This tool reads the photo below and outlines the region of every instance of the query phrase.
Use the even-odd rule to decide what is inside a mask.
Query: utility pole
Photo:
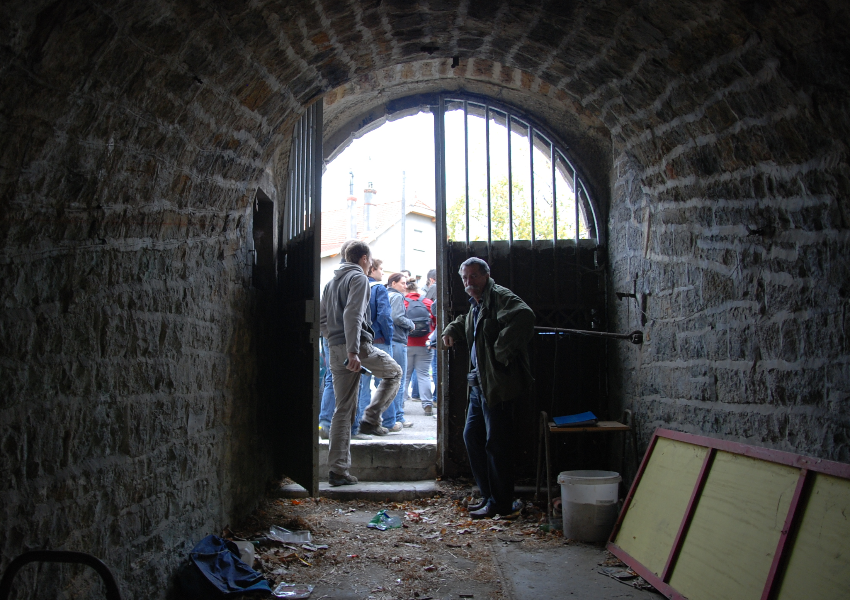
[[[400,269],[405,270],[405,259],[406,237],[406,210],[405,187],[405,170],[402,173],[402,184],[401,207],[401,239],[400,262]]]

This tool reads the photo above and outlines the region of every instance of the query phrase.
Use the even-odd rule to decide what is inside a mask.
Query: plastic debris
[[[401,518],[393,516],[392,517],[387,514],[386,510],[381,510],[368,523],[367,527],[380,530],[385,530],[395,528],[400,528],[402,525]]]
[[[314,585],[306,584],[296,584],[281,582],[272,592],[274,596],[283,598],[296,599],[304,599],[309,597],[314,589]]]
[[[293,531],[274,525],[272,525],[269,532],[269,538],[276,541],[284,543],[308,543],[312,541],[312,534],[308,531]]]

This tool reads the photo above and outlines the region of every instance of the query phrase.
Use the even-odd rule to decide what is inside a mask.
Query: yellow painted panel
[[[846,599],[850,594],[850,481],[822,474],[816,474],[811,491],[790,556],[777,600],[794,600],[800,598],[815,598],[819,600]]]
[[[799,475],[800,469],[718,451],[670,581],[671,586],[690,600],[760,600]]]
[[[707,448],[664,438],[659,438],[626,515],[615,542],[619,546],[642,564],[660,576],[665,565],[707,452]]]

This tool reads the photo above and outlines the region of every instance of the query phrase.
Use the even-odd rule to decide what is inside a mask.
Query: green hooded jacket
[[[464,342],[471,348],[474,335],[480,383],[487,404],[492,407],[504,402],[514,400],[530,392],[533,378],[531,373],[528,346],[534,332],[535,315],[531,308],[510,290],[497,284],[490,278],[482,295],[480,313],[477,331],[473,333],[474,318],[472,309],[467,314],[459,316],[444,329],[443,335],[451,336],[455,342]],[[469,370],[473,366],[470,359]]]

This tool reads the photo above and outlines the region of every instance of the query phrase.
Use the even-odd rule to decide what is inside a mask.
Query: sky
[[[350,171],[354,176],[354,195],[361,198],[370,181],[377,193],[379,202],[400,198],[402,191],[402,173],[405,173],[405,194],[407,200],[412,200],[415,192],[422,198],[434,197],[434,165],[433,118],[430,113],[420,113],[413,116],[386,123],[377,129],[354,141],[328,165],[322,179],[322,202],[324,211],[344,208],[346,199],[349,195]]]
[[[376,190],[378,204],[401,199],[403,180],[406,200],[411,201],[415,195],[434,204],[434,122],[431,112],[420,113],[387,123],[355,140],[326,167],[322,182],[322,210],[343,209],[349,193],[351,174],[354,178],[354,195],[360,199],[369,184]],[[464,130],[462,110],[449,110],[446,114],[446,193],[448,206],[464,196],[466,182],[464,168]],[[469,150],[469,186],[470,204],[486,202],[487,146],[484,119],[471,114],[468,122]],[[529,188],[530,159],[528,131],[516,122],[512,127],[510,154],[513,182]],[[491,113],[490,132],[491,184],[495,185],[500,177],[506,179],[508,170],[508,156],[507,129]],[[535,197],[539,203],[547,199],[551,207],[552,184],[551,165],[545,143],[534,148]],[[559,236],[573,237],[574,217],[567,219],[570,211],[563,211],[559,216]],[[572,185],[559,172],[557,186],[559,203],[573,196]],[[484,223],[470,223],[470,238],[486,239],[486,219]],[[528,201],[516,198],[515,202]]]

